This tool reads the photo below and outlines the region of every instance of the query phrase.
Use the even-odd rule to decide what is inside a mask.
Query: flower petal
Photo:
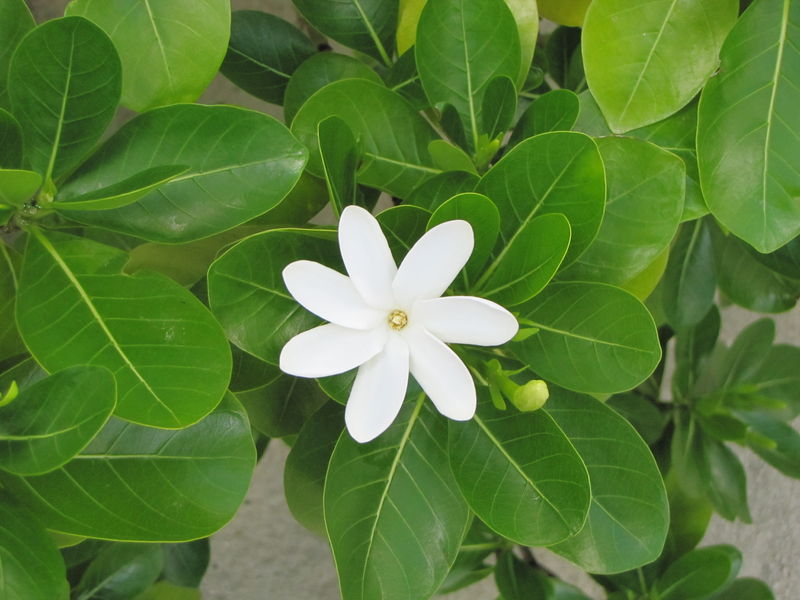
[[[421,327],[412,327],[403,331],[410,353],[410,369],[411,373],[432,401],[440,413],[449,418],[461,421],[470,419],[474,416],[476,405],[476,393],[474,383],[468,369],[457,355],[441,341]]]
[[[345,421],[350,435],[358,442],[362,443],[370,441],[385,431],[395,419],[401,407],[407,388],[409,368],[409,353],[407,344],[399,335],[390,335],[383,350],[360,367],[347,403],[345,413]]]
[[[392,285],[395,298],[400,308],[409,308],[415,300],[436,298],[441,296],[467,262],[473,249],[474,239],[472,228],[465,220],[456,220],[443,223],[433,228],[420,238],[409,251],[399,268]]]
[[[326,320],[344,327],[359,329],[366,329],[374,327],[385,317],[385,311],[378,311],[369,307],[364,301],[349,278],[336,271],[316,262],[301,260],[289,264],[283,271],[283,278],[288,290],[298,303],[314,314]]]
[[[515,336],[519,328],[516,318],[503,307],[495,303],[481,298],[466,296],[451,296],[422,301],[414,305],[413,319],[445,343],[459,343],[486,346],[495,346],[505,343]]]
[[[359,330],[342,327],[334,324],[326,324],[296,335],[284,345],[280,357],[280,369],[288,374],[301,377],[324,377],[339,374],[360,366],[381,351],[386,343],[387,329],[381,328],[366,330]]]
[[[367,304],[373,307],[389,310],[395,307],[392,295],[392,282],[397,272],[397,268],[385,237],[376,219],[366,210],[358,206],[350,205],[343,210],[340,219],[338,237],[341,254],[347,271],[355,287]]]

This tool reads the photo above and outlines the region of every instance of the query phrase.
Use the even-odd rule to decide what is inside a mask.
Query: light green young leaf
[[[207,414],[218,404],[226,389],[231,370],[230,350],[220,327],[199,300],[185,289],[163,276],[152,273],[141,273],[134,276],[121,275],[121,270],[127,259],[127,253],[92,241],[63,234],[33,230],[29,238],[21,274],[16,315],[21,336],[39,363],[50,372],[77,365],[104,366],[114,374],[119,398],[115,414],[131,421],[157,427],[178,428],[192,424]]]
[[[226,53],[230,33],[231,17],[229,0],[171,0],[167,3],[149,0],[74,0],[66,8],[66,14],[82,16],[94,22],[110,36],[123,63],[122,103],[138,112],[159,106],[181,102],[194,102],[213,79]]]
[[[800,103],[800,89],[796,84],[800,70],[800,3],[792,0],[778,0],[770,2],[755,2],[740,18],[722,48],[719,75],[711,79],[703,91],[700,101],[697,142],[700,176],[704,195],[712,213],[729,230],[762,252],[772,252],[800,233],[800,204],[798,200],[800,177],[796,162],[800,113],[795,107]]]
[[[32,197],[42,184],[42,176],[38,173],[32,171],[22,170],[0,169],[0,204],[4,204],[12,206],[19,207]]]
[[[22,127],[27,161],[47,181],[58,178],[70,171],[92,148],[113,118],[119,101],[122,82],[122,67],[113,43],[101,29],[83,18],[67,17],[46,22],[27,35],[14,54],[9,70],[8,91],[13,112]]]
[[[738,16],[738,2],[734,0],[658,0],[632,5],[624,0],[593,0],[586,14],[582,39],[583,56],[588,84],[614,132],[621,133],[656,122],[676,112],[693,98],[718,66],[718,52]]]
[[[218,530],[231,519],[246,495],[255,463],[255,451],[249,425],[243,408],[229,395],[215,411],[195,425],[179,430],[153,429],[114,418],[81,454],[58,470],[42,476],[20,478],[0,473],[0,479],[5,487],[22,502],[50,529],[75,535],[125,541],[168,542],[184,541],[205,537]]]

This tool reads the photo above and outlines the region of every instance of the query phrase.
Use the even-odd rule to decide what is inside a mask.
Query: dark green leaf
[[[542,293],[517,309],[524,325],[540,329],[537,334],[512,346],[514,353],[541,377],[576,391],[599,393],[614,393],[631,389],[640,383],[651,374],[660,360],[661,352],[654,323],[647,309],[632,295],[615,287],[593,283],[552,283]]]
[[[534,569],[514,556],[513,552],[505,552],[499,559],[495,571],[495,581],[504,600],[529,600],[533,598],[540,600],[553,600],[554,598],[546,575],[540,571]]]
[[[437,136],[429,124],[399,95],[382,86],[363,79],[350,79],[332,83],[316,93],[300,108],[292,123],[292,132],[312,151],[308,170],[317,175],[323,174],[318,148],[317,127],[320,122],[331,116],[337,116],[346,122],[363,146],[364,160],[358,175],[360,183],[381,189],[393,195],[404,197],[427,178],[440,172],[434,165],[427,146]]]
[[[421,84],[417,68],[414,48],[412,47],[402,54],[384,76],[384,80],[388,88],[401,94],[415,108],[419,110],[423,110],[429,107],[429,103]],[[418,9],[421,10],[422,4]]]
[[[502,545],[496,534],[489,529],[478,519],[474,518],[471,526],[464,539],[458,555],[447,577],[437,593],[441,595],[450,593],[469,586],[489,576],[494,570],[494,566],[486,563],[487,558]]]
[[[674,471],[670,471],[665,480],[668,494],[670,510],[670,528],[662,560],[673,560],[695,548],[704,537],[713,513],[713,505],[706,499],[700,496],[694,496],[683,490],[678,481]]]
[[[321,161],[331,202],[336,213],[340,214],[344,207],[356,203],[357,186],[356,173],[362,158],[358,142],[349,126],[343,120],[336,116],[331,116],[319,122],[317,134]]]
[[[752,578],[741,578],[735,580],[732,584],[719,594],[713,596],[713,600],[774,600],[774,596],[771,590],[767,584],[760,580]]]
[[[585,88],[585,81],[580,43],[581,39],[581,30],[576,27],[569,27],[561,26],[551,33],[547,40],[545,47],[545,54],[548,64],[548,72],[558,85],[568,89],[574,90],[582,83]]]
[[[123,81],[122,102],[131,109],[141,112],[154,107],[181,102],[194,102],[213,79],[226,53],[231,23],[229,0],[205,0],[199,3],[194,0],[171,0],[167,2],[155,2],[136,0],[74,0],[68,5],[67,14],[83,16],[100,26],[112,39],[122,60],[124,77]]]
[[[720,329],[720,314],[716,306],[712,306],[707,315],[696,325],[685,330],[679,331],[676,338],[675,353],[676,368],[672,381],[672,389],[676,397],[684,398],[689,395],[703,369],[706,358],[710,355],[717,341]]]
[[[597,237],[577,261],[560,275],[564,280],[593,281],[621,285],[640,273],[667,248],[677,231],[683,208],[685,189],[685,166],[679,158],[653,144],[630,138],[610,137],[596,140],[605,166],[608,191],[604,218]]]
[[[748,249],[754,257],[771,270],[774,271],[784,277],[792,279],[800,279],[800,236],[791,241],[774,252],[769,254],[762,254],[747,246]]]
[[[255,462],[255,449],[245,413],[239,404],[228,397],[212,414],[189,428],[178,430],[153,429],[113,419],[81,454],[62,468],[46,475],[22,479],[0,473],[3,485],[29,507],[49,529],[76,535],[131,541],[185,541],[208,536],[226,524],[233,516],[247,493]]]
[[[789,345],[775,345],[768,351],[760,367],[747,383],[755,387],[753,392],[759,397],[783,404],[782,408],[777,410],[773,409],[766,411],[777,417],[789,421],[800,413],[800,398],[797,393],[800,383],[800,372],[796,367],[800,362],[800,348]],[[753,403],[757,409],[758,403]]]
[[[113,44],[101,29],[84,19],[73,16],[46,22],[27,35],[15,53],[9,69],[8,91],[13,111],[23,130],[27,162],[48,181],[62,176],[77,164],[99,139],[113,117],[120,98],[122,79],[121,64]]]
[[[135,597],[133,600],[202,600],[201,592],[196,589],[173,585],[164,581],[160,581],[143,593]]]
[[[0,558],[0,575],[3,599],[14,600],[67,600],[69,596],[69,585],[66,578],[64,562],[49,535],[27,510],[11,500],[4,493],[0,498]]]
[[[19,261],[19,254],[6,247],[4,243],[0,243],[0,314],[4,317],[0,321],[0,361],[24,353],[26,349],[19,336],[14,316],[17,291],[17,272]],[[0,386],[0,393],[7,391]]]
[[[591,573],[613,573],[632,569],[651,562],[660,555],[666,538],[669,520],[669,510],[665,488],[658,467],[648,446],[625,419],[598,400],[562,390],[555,390],[544,410],[550,414],[574,445],[589,471],[592,494],[592,502],[587,521],[581,533],[551,548]]]
[[[70,217],[86,223],[157,242],[176,243],[207,237],[248,221],[276,206],[296,184],[305,164],[307,152],[278,121],[264,114],[228,106],[176,105],[147,112],[131,120],[104,144],[70,179],[61,191],[61,200],[69,201],[99,189],[115,185],[155,166],[186,165],[189,171],[146,195],[133,204],[113,210],[70,212]]]
[[[5,169],[17,169],[22,165],[23,151],[23,144],[22,131],[18,122],[10,113],[0,108],[0,168]],[[16,1],[14,2],[6,3],[0,7],[1,12],[5,6],[13,5]],[[5,94],[5,88],[0,85],[0,97]],[[0,75],[0,81],[2,81],[2,75]],[[3,23],[1,18],[0,23]]]
[[[343,79],[362,78],[380,85],[381,79],[374,71],[358,60],[346,55],[330,52],[322,52],[311,57],[300,65],[295,71],[288,83],[284,97],[284,111],[286,122],[291,123],[300,107],[317,91],[330,83]]]
[[[447,200],[459,194],[473,191],[480,179],[471,172],[455,171],[442,173],[427,180],[417,187],[406,199],[405,203],[419,206],[432,211],[436,210]]]
[[[411,205],[399,205],[385,210],[378,214],[377,219],[381,226],[386,237],[391,251],[396,264],[400,264],[405,256],[414,244],[427,230],[432,216],[430,212],[422,208]]]
[[[326,474],[331,455],[344,427],[344,412],[341,406],[330,401],[321,407],[306,423],[302,429],[286,460],[284,471],[284,488],[287,504],[294,517],[308,529],[320,535],[326,535],[323,511],[323,492]]]
[[[110,372],[100,367],[79,366],[60,371],[20,392],[18,397],[7,405],[0,407],[0,468],[19,475],[31,475],[42,474],[60,467],[86,446],[105,424],[113,411],[116,401],[115,382]]]
[[[88,240],[61,234],[34,230],[29,238],[21,275],[17,319],[21,336],[39,363],[50,372],[76,365],[104,366],[113,373],[117,383],[118,401],[115,414],[132,421],[158,427],[185,427],[209,413],[220,402],[229,381],[231,365],[230,351],[222,330],[205,307],[190,292],[163,276],[153,273],[140,273],[134,276],[121,275],[121,270],[127,258],[127,253]]]
[[[695,550],[681,557],[666,570],[656,583],[657,597],[661,600],[705,600],[713,594],[721,591],[731,583],[740,569],[742,557],[740,551],[733,546],[719,545]],[[750,596],[742,596],[742,600],[746,598],[750,600]]]
[[[0,6],[0,110],[9,104],[7,93],[7,76],[13,53],[20,41],[26,33],[35,27],[35,22],[27,5],[24,0],[4,0]],[[2,145],[3,139],[0,135],[0,157],[5,150]],[[0,159],[0,166],[6,166]],[[2,120],[2,113],[0,113],[0,120]]]
[[[522,414],[513,409],[503,412],[493,407],[484,389],[474,420],[461,423],[453,421],[449,423],[449,445],[450,463],[462,493],[480,519],[499,534],[521,544],[535,546],[554,544],[578,532],[584,524],[591,499],[589,476],[581,459],[572,444],[548,413],[542,410]]]
[[[505,134],[511,127],[516,113],[517,103],[517,91],[513,81],[505,75],[500,75],[491,80],[486,87],[482,101],[481,115],[483,120],[481,130],[490,140]]]
[[[164,558],[164,570],[163,575],[165,579],[179,586],[192,587],[199,587],[210,562],[210,547],[209,538],[205,538],[181,544],[163,544]]]
[[[408,401],[393,425],[375,441],[365,444],[356,443],[345,431],[337,444],[329,465],[324,494],[325,520],[338,572],[343,600],[371,600],[377,597],[387,600],[428,599],[440,586],[455,559],[469,522],[469,512],[449,468],[445,441],[447,424],[420,396],[416,401]]]
[[[285,89],[292,74],[301,63],[315,53],[316,49],[310,39],[292,24],[274,15],[254,10],[242,10],[231,13],[231,35],[226,56],[220,69],[223,74],[238,86],[254,96],[267,102],[282,105]]]
[[[509,149],[528,138],[544,133],[556,131],[570,131],[575,123],[579,113],[579,101],[577,96],[569,90],[561,89],[548,92],[532,102],[519,119],[515,127],[508,145]]]
[[[791,425],[765,415],[754,413],[742,413],[738,415],[756,432],[775,442],[776,446],[771,450],[760,445],[751,443],[750,448],[764,460],[787,476],[800,479],[800,435]]]
[[[659,440],[663,433],[667,423],[667,415],[661,412],[658,407],[649,400],[634,393],[625,394],[613,396],[605,403],[623,416],[631,423],[646,443],[653,444]]]
[[[501,239],[507,246],[532,218],[541,214],[562,213],[569,221],[572,232],[572,240],[565,264],[571,263],[585,251],[597,234],[603,217],[606,189],[604,168],[600,154],[594,141],[582,133],[556,132],[536,136],[521,143],[499,161],[482,179],[476,190],[487,196],[497,204],[501,214]]]
[[[703,91],[700,101],[697,144],[701,180],[704,194],[712,213],[726,228],[762,252],[772,252],[800,233],[800,205],[797,201],[800,174],[795,161],[798,145],[797,133],[800,129],[800,111],[793,109],[800,100],[800,89],[795,83],[800,65],[800,3],[785,0],[754,3],[740,18],[722,47],[719,75],[711,79]]]
[[[111,600],[128,600],[144,591],[154,583],[160,575],[163,564],[163,552],[158,544],[114,544],[107,547],[91,562],[73,591],[74,600],[90,600],[94,599]]]

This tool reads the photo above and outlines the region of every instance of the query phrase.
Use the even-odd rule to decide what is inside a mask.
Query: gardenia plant
[[[358,0],[293,0],[280,15],[232,8],[230,0],[73,0],[62,17],[36,24],[24,0],[0,0],[0,582],[0,600],[196,600],[209,559],[209,537],[230,522],[245,499],[258,458],[281,443],[291,447],[283,474],[287,505],[298,521],[330,543],[343,600],[426,600],[492,577],[501,600],[585,600],[588,596],[539,564],[541,548],[559,555],[591,575],[612,600],[773,599],[767,583],[738,576],[742,553],[731,544],[701,545],[711,515],[750,522],[746,473],[733,447],[745,448],[788,477],[800,478],[800,439],[791,422],[800,414],[800,348],[774,343],[775,325],[769,317],[753,322],[729,346],[717,339],[730,302],[760,314],[790,311],[800,296],[800,110],[800,0],[573,0]],[[219,72],[259,101],[257,110],[197,101]],[[266,103],[281,106],[284,123],[268,115]],[[794,567],[790,551],[772,559]]]

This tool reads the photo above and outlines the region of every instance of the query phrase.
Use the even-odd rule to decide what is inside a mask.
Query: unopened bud
[[[549,390],[546,382],[542,380],[532,380],[518,387],[511,398],[512,403],[522,412],[528,412],[535,411],[543,407],[549,398]]]

